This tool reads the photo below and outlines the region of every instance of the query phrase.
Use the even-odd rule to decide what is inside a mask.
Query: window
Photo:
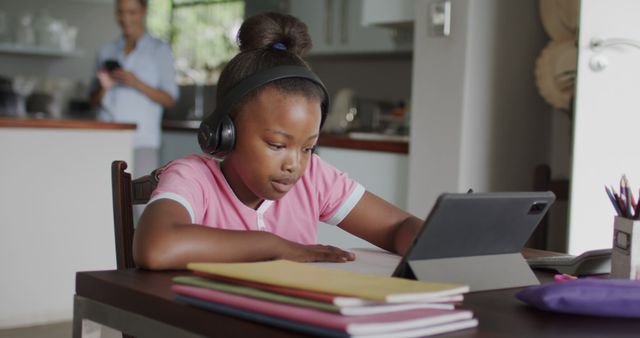
[[[151,34],[170,43],[175,57],[179,84],[216,84],[220,72],[225,63],[233,57],[238,51],[235,38],[244,16],[244,1],[238,0],[151,0],[148,7],[147,26]]]

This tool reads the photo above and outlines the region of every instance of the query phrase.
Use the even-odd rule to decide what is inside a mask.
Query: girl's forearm
[[[397,226],[396,230],[394,234],[394,248],[396,253],[400,255],[404,255],[410,247],[421,228],[424,222],[424,221],[418,218],[413,216],[409,216]]]
[[[172,269],[182,269],[186,268],[187,263],[208,261],[213,262],[231,262],[267,260],[276,258],[284,240],[268,232],[256,231],[245,231],[216,229],[194,224],[173,225],[168,229],[162,229],[162,234],[155,234],[151,232],[144,234],[137,234],[146,237],[144,241],[135,241],[134,246],[134,256],[137,264],[142,267],[155,270]]]

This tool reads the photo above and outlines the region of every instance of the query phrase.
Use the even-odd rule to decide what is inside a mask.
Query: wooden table
[[[169,289],[172,276],[189,274],[183,271],[167,272],[154,272],[133,269],[117,271],[78,272],[76,276],[76,294],[74,298],[74,337],[81,337],[83,317],[139,337],[305,337],[302,334],[199,309],[174,300],[174,296]],[[640,320],[581,316],[540,311],[526,305],[513,297],[519,289],[506,289],[466,294],[463,308],[472,310],[479,321],[479,327],[441,335],[437,337],[537,337],[640,337]],[[552,274],[537,270],[538,277],[544,282],[550,281]]]

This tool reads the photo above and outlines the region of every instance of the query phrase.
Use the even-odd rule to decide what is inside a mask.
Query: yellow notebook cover
[[[465,285],[418,281],[392,277],[384,277],[315,266],[308,264],[284,260],[276,260],[272,261],[243,263],[189,263],[187,269],[200,272],[243,280],[291,288],[308,290],[344,296],[359,297],[372,300],[389,302],[426,301],[440,297],[464,293],[469,291],[469,287]]]

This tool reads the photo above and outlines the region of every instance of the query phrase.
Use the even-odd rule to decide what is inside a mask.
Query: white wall
[[[114,1],[107,0],[1,0],[1,10],[11,17],[14,23],[19,17],[25,13],[37,14],[46,12],[49,16],[63,20],[79,29],[76,45],[84,53],[79,57],[54,57],[7,54],[0,53],[0,75],[12,77],[19,75],[42,77],[63,77],[88,82],[92,76],[97,49],[103,44],[116,38],[120,31],[115,21]]]
[[[409,180],[407,203],[408,211],[417,215],[424,214],[432,205],[441,192],[458,190],[459,182],[461,141],[460,134],[463,107],[462,102],[464,82],[466,45],[466,35],[469,5],[467,1],[454,3],[453,8],[452,35],[447,38],[434,38],[427,36],[427,25],[428,1],[417,1],[416,6],[416,19],[414,25],[414,57],[412,90],[410,143]]]
[[[569,253],[578,253],[591,249],[611,247],[614,211],[604,191],[604,184],[616,187],[623,172],[628,175],[635,192],[640,184],[640,159],[635,148],[639,141],[638,128],[640,120],[638,97],[640,86],[640,49],[627,46],[611,47],[598,52],[589,49],[589,42],[592,37],[633,39],[640,44],[640,28],[637,23],[640,10],[640,2],[633,0],[600,1],[596,0],[582,0],[580,15],[580,31],[578,51],[578,70],[574,127],[573,154],[570,194],[568,240]],[[596,55],[601,55],[609,60],[609,66],[601,72],[590,70],[588,63]]]
[[[482,1],[452,0],[451,36],[447,37],[432,37],[427,34],[427,19],[430,1],[418,1],[416,7],[411,119],[411,136],[409,169],[408,210],[419,215],[424,214],[442,192],[462,192],[472,187],[475,191],[531,190],[534,165],[548,162],[549,110],[537,93],[533,78],[534,62],[546,39],[538,15],[538,2],[534,0],[513,2],[506,0],[488,0]]]

